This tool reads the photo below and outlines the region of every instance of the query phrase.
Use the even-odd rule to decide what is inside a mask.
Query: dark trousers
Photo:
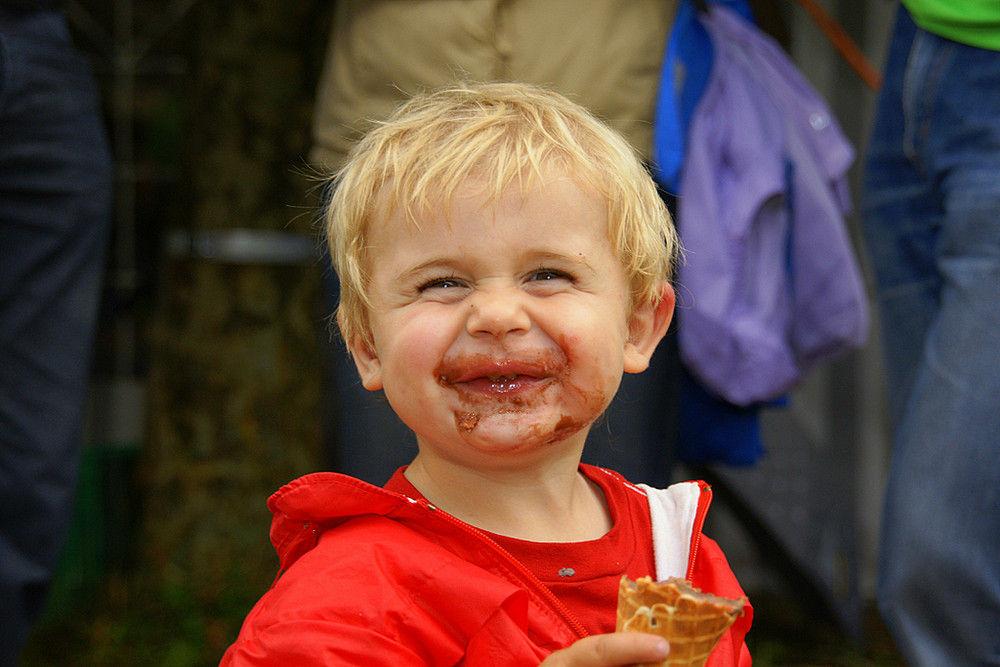
[[[0,666],[14,665],[39,612],[72,516],[81,445],[81,432],[103,268],[110,225],[111,162],[92,73],[86,60],[73,48],[63,16],[56,12],[11,13],[0,10],[0,620]]]

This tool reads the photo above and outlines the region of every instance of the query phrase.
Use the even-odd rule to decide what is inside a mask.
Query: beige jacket
[[[404,98],[419,90],[439,87],[455,81],[519,81],[548,86],[583,104],[623,133],[648,161],[652,136],[652,123],[662,57],[678,0],[339,0],[337,4],[332,32],[318,93],[311,160],[318,165],[336,169],[369,120],[384,119]]]

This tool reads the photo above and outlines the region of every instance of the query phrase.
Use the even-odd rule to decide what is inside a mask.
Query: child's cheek
[[[439,361],[446,345],[442,338],[442,328],[439,323],[429,322],[427,318],[388,318],[382,325],[392,333],[386,337],[392,347],[387,352],[391,359],[393,375],[411,380],[430,372]]]
[[[411,368],[427,372],[434,368],[439,362],[448,346],[441,341],[440,328],[428,327],[415,327],[411,326],[403,343],[397,351],[397,356],[401,363]]]
[[[621,381],[621,372],[613,367],[604,356],[582,346],[579,338],[564,333],[558,340],[567,357],[567,365],[564,380],[566,393],[569,398],[566,407],[570,409],[563,416],[559,426],[573,430],[578,430],[597,419],[611,401]]]

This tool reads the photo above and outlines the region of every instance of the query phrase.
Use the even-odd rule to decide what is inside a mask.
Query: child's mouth
[[[522,412],[539,402],[542,393],[552,378],[518,373],[471,375],[460,376],[451,382],[444,374],[440,378],[441,385],[455,390],[461,402],[463,409],[456,414],[456,424],[462,432],[469,433],[475,429],[484,415],[509,415]]]
[[[444,387],[456,390],[461,397],[477,401],[506,398],[505,403],[512,401],[519,405],[534,393],[543,389],[556,380],[565,362],[561,355],[535,353],[499,357],[488,354],[462,355],[448,360],[437,370],[438,382]]]
[[[468,379],[455,384],[475,392],[499,394],[509,394],[524,390],[530,387],[537,385],[541,378],[529,375],[519,374],[509,374],[505,375],[490,375]]]

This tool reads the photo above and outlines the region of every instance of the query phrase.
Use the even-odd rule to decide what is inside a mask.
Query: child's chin
[[[539,420],[535,419],[527,419],[525,415],[515,415],[504,414],[472,418],[468,417],[463,421],[459,420],[459,431],[465,441],[485,451],[514,453],[561,442],[581,431],[586,424],[577,425],[564,419]]]

